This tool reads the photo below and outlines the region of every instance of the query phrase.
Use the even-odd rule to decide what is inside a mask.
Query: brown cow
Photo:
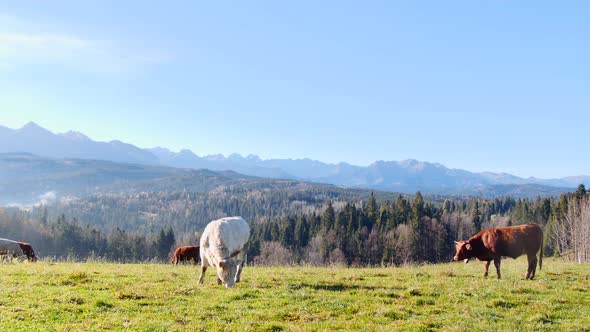
[[[0,255],[12,256],[13,258],[25,255],[29,261],[33,262],[37,261],[37,258],[31,244],[11,240],[9,239],[0,238]]]
[[[528,269],[525,279],[534,279],[537,263],[536,253],[540,250],[539,263],[539,269],[542,269],[543,245],[543,232],[540,227],[534,224],[526,224],[517,226],[486,229],[473,236],[466,241],[455,241],[456,247],[455,261],[464,260],[466,264],[470,258],[476,258],[481,261],[485,261],[484,266],[484,277],[488,276],[488,269],[491,261],[493,260],[497,271],[497,278],[501,279],[500,267],[501,257],[506,256],[515,259],[523,254],[527,254],[528,262]]]
[[[36,262],[37,260],[37,258],[33,249],[31,245],[27,243],[19,242],[18,243],[24,255],[26,255],[27,259],[32,262]]]
[[[173,256],[172,260],[172,264],[176,266],[179,262],[184,261],[188,261],[193,260],[194,264],[198,264],[200,257],[200,246],[198,245],[196,246],[183,246],[176,249]]]

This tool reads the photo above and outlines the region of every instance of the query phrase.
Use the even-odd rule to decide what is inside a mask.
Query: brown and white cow
[[[535,224],[526,224],[517,226],[486,229],[478,233],[465,241],[455,241],[456,247],[455,261],[464,260],[466,264],[470,258],[476,258],[481,261],[484,261],[484,276],[488,276],[488,269],[492,259],[496,268],[498,280],[501,278],[500,268],[500,264],[502,256],[512,257],[514,259],[526,253],[528,260],[528,269],[525,279],[534,279],[537,263],[536,253],[540,250],[539,263],[539,269],[542,269],[543,247],[543,232],[539,226]]]
[[[175,251],[172,259],[172,263],[176,266],[179,262],[186,261],[191,261],[195,264],[199,263],[200,259],[200,246],[199,245],[195,246],[186,246],[178,247]]]
[[[38,260],[33,249],[31,245],[27,243],[15,241],[3,238],[0,238],[0,256],[8,256],[14,258],[22,256],[26,256],[29,261],[34,262]]]

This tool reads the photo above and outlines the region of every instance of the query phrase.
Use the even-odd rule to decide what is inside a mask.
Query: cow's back
[[[483,231],[479,234],[486,248],[499,255],[515,258],[526,253],[535,253],[540,250],[543,239],[543,233],[540,227],[534,224],[526,224],[517,226],[496,228]]]
[[[212,257],[216,261],[225,258],[238,251],[240,251],[248,240],[250,229],[246,221],[240,217],[226,217],[210,222],[204,230],[200,240],[200,250],[208,256]]]
[[[184,254],[188,257],[192,257],[197,258],[199,257],[199,246],[190,246],[186,248],[186,253]]]
[[[4,254],[21,255],[22,251],[20,245],[15,241],[7,239],[1,238],[0,239],[0,254]]]

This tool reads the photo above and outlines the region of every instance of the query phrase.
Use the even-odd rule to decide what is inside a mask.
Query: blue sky
[[[0,1],[0,124],[15,129],[31,120],[55,132],[78,130],[99,141],[118,139],[143,147],[163,146],[176,150],[187,148],[200,155],[219,153],[257,154],[263,158],[304,158],[367,165],[376,160],[420,159],[472,171],[507,172],[521,176],[558,177],[590,173],[590,156],[587,145],[590,114],[590,26],[588,2],[412,1],[353,2],[349,1],[156,2],[136,1],[68,1],[30,2]]]

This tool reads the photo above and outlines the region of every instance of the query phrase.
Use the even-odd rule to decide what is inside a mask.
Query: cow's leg
[[[486,277],[488,276],[488,272],[489,266],[491,262],[492,261],[485,261],[484,264],[484,272],[483,276]]]
[[[536,270],[537,262],[537,258],[535,253],[531,254],[527,254],[528,262],[528,268],[527,273],[525,279],[534,279]]]
[[[241,274],[241,273],[243,269],[244,262],[242,261],[237,267],[237,273],[236,271],[235,281],[236,283],[240,282]]]
[[[501,279],[500,265],[501,265],[501,257],[495,257],[494,260],[494,264],[496,268],[497,274],[497,278],[500,279]]]
[[[203,284],[204,280],[204,276],[207,269],[207,266],[203,265],[202,264],[201,274],[199,278],[198,284]]]
[[[240,252],[239,256],[238,256],[241,261],[239,265],[238,263],[235,279],[236,284],[237,283],[240,282],[241,275],[245,262],[245,253],[241,252]]]

